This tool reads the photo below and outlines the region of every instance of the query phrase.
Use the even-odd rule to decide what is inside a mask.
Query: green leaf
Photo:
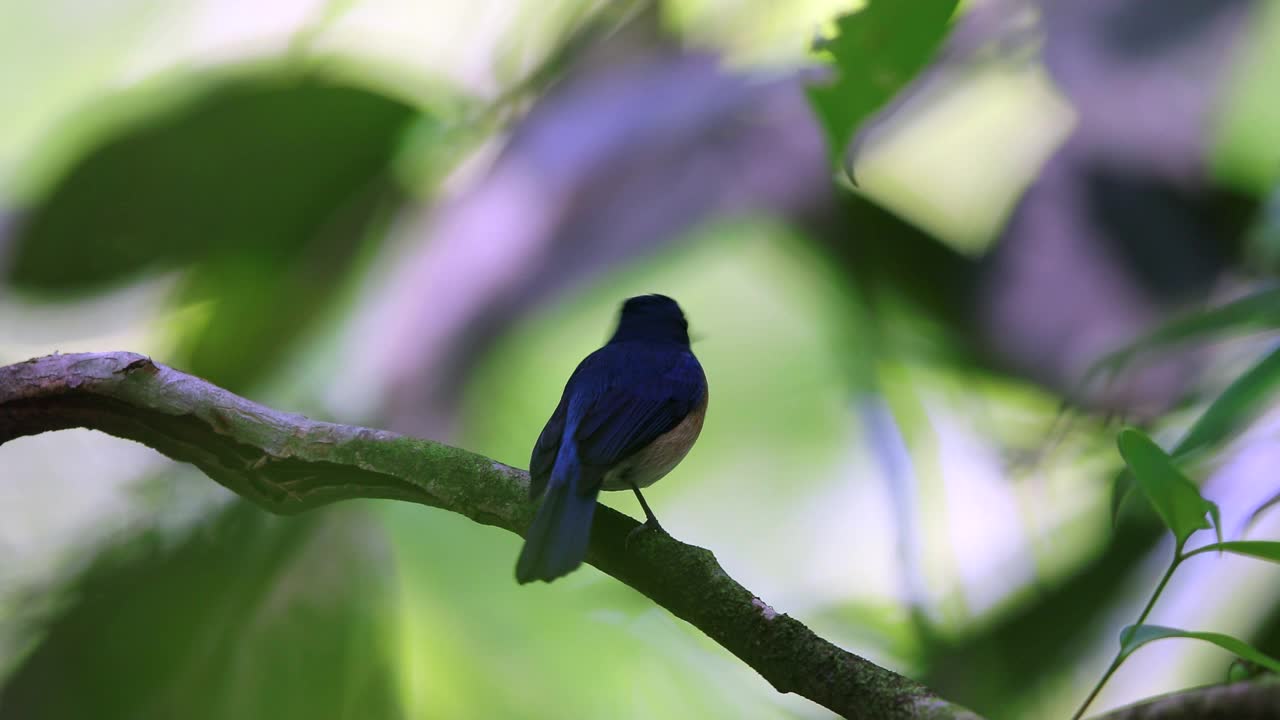
[[[1211,544],[1198,548],[1188,555],[1216,552],[1227,552],[1238,555],[1260,559],[1275,563],[1280,563],[1280,542],[1272,541],[1231,541]]]
[[[1209,512],[1215,533],[1216,539],[1219,544],[1223,543],[1223,535],[1220,511],[1216,503],[1207,501],[1210,507]]]
[[[829,85],[809,88],[808,96],[828,139],[829,149],[836,165],[860,124],[904,87],[930,60],[946,35],[950,20],[958,4],[957,0],[922,0],[918,2],[904,2],[900,0],[869,0],[862,9],[837,18],[837,34],[820,45],[833,59],[839,76]]]
[[[0,709],[22,708],[21,717],[57,720],[100,718],[219,720],[225,718],[396,720],[405,716],[397,683],[398,589],[389,541],[379,520],[359,507],[325,509],[286,519],[271,516],[238,499],[184,533],[151,532],[114,541],[71,585],[65,602],[35,648],[0,689]]]
[[[1218,446],[1246,427],[1271,405],[1280,387],[1280,348],[1277,348],[1241,375],[1213,400],[1171,452],[1172,457],[1178,459]],[[1226,320],[1245,325],[1273,321],[1280,325],[1280,295],[1270,290],[1237,302],[1234,307],[1223,306],[1221,314],[1213,311],[1196,317],[1203,318],[1216,313],[1212,321],[1196,327],[1196,331],[1215,331],[1231,326]],[[1130,473],[1122,472],[1117,475],[1113,485],[1110,506],[1113,525],[1118,522],[1121,508],[1135,487]],[[1215,520],[1215,525],[1221,542],[1221,529]],[[1109,360],[1122,364],[1130,360]],[[1090,373],[1098,372],[1099,364]],[[1181,326],[1185,331],[1190,324]]]
[[[1214,504],[1204,499],[1195,484],[1185,477],[1166,453],[1143,433],[1133,428],[1127,428],[1121,431],[1117,439],[1119,450],[1138,485],[1166,526],[1174,533],[1180,549],[1192,532],[1213,527],[1205,515],[1217,513]]]
[[[1112,484],[1112,492],[1110,498],[1110,506],[1111,518],[1113,527],[1119,524],[1122,509],[1135,490],[1135,483],[1131,472],[1126,470],[1117,473]]]
[[[1170,638],[1179,638],[1196,639],[1214,644],[1242,658],[1275,672],[1280,672],[1280,662],[1239,639],[1220,633],[1183,631],[1179,629],[1155,625],[1127,626],[1121,633],[1121,647],[1120,658],[1125,658],[1144,645],[1153,641]]]
[[[295,264],[328,262],[334,249],[361,235],[367,217],[348,217],[372,185],[389,172],[404,131],[420,113],[401,101],[357,87],[284,72],[259,71],[204,81],[188,77],[167,92],[185,99],[143,114],[89,148],[49,189],[18,227],[5,279],[19,290],[46,295],[77,295],[127,281],[142,273],[183,268],[212,259],[271,257]],[[124,95],[116,102],[125,107],[139,100]],[[335,264],[341,266],[347,259],[339,252]]]
[[[1246,527],[1252,526],[1260,516],[1273,507],[1280,503],[1280,493],[1276,493],[1254,510],[1250,515],[1246,523]]]
[[[1244,428],[1264,410],[1270,406],[1280,386],[1280,348],[1277,348],[1240,376],[1218,396],[1195,422],[1187,434],[1172,451],[1173,457],[1182,457],[1217,445]]]
[[[72,164],[18,228],[7,280],[20,290],[51,297],[84,294],[155,271],[182,271],[173,303],[198,308],[201,321],[178,326],[174,358],[192,372],[241,393],[276,368],[339,296],[360,255],[381,240],[383,219],[405,202],[392,172],[408,127],[434,124],[409,105],[376,92],[314,76],[257,70],[212,79],[182,78],[199,89],[122,125]]]
[[[1113,374],[1132,363],[1138,355],[1195,341],[1206,341],[1232,334],[1271,329],[1280,327],[1280,287],[1260,291],[1217,307],[1176,318],[1132,343],[1101,358],[1085,373],[1082,383],[1088,385],[1104,375]]]
[[[373,182],[345,205],[331,210],[329,228],[313,237],[304,253],[279,255],[265,248],[263,252],[215,258],[192,266],[179,289],[178,302],[205,302],[205,322],[184,324],[176,329],[176,346],[171,354],[187,371],[233,390],[244,392],[287,359],[295,349],[295,342],[317,323],[324,323],[326,309],[335,297],[341,297],[345,278],[359,266],[359,252],[382,241],[384,224],[377,218],[403,203],[402,194],[387,181]]]
[[[1240,376],[1220,394],[1198,418],[1187,433],[1171,452],[1172,458],[1179,459],[1219,445],[1244,429],[1272,404],[1280,387],[1280,348],[1277,348]],[[1113,524],[1118,521],[1120,509],[1133,490],[1133,481],[1129,473],[1120,473],[1116,478],[1111,497],[1111,511]],[[1215,506],[1209,511],[1215,515],[1214,527],[1218,535],[1218,542],[1222,541],[1220,522],[1216,518],[1217,510]],[[1254,517],[1267,508],[1269,504],[1254,512]]]

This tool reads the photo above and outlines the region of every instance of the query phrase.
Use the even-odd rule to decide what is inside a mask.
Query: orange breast
[[[703,400],[678,425],[657,438],[650,444],[622,462],[605,475],[602,486],[603,490],[628,490],[634,485],[641,488],[647,487],[663,477],[676,467],[687,454],[697,439],[703,426],[709,398],[709,391],[704,391]]]

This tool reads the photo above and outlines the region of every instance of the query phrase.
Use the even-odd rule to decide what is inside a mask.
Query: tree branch
[[[1195,688],[1153,698],[1115,710],[1102,716],[1097,720],[1274,720],[1280,716],[1280,682],[1273,676],[1265,676],[1258,680]]]
[[[291,514],[343,499],[384,498],[414,502],[457,512],[478,522],[523,534],[532,520],[535,506],[527,500],[528,474],[461,449],[378,430],[313,421],[302,416],[275,411],[137,354],[120,352],[49,356],[0,368],[0,445],[14,438],[73,427],[91,428],[142,443],[176,460],[191,463],[221,484],[272,512]],[[921,685],[833,645],[796,620],[775,611],[727,575],[710,552],[659,533],[647,533],[627,547],[623,541],[638,522],[603,505],[596,514],[587,561],[701,630],[758,672],[779,691],[800,694],[845,717],[880,720],[977,718],[971,712],[940,698]]]

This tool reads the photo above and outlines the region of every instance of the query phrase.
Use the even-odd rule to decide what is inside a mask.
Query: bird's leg
[[[646,516],[645,526],[661,530],[662,528],[656,517],[648,505],[638,487],[633,484],[632,488]]]
[[[624,545],[628,546],[633,539],[647,530],[654,529],[665,533],[665,531],[659,523],[656,517],[643,497],[637,485],[632,484],[631,486],[646,516],[645,522],[630,531],[627,536]]]

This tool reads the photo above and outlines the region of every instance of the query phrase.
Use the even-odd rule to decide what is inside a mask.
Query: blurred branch
[[[1280,683],[1273,677],[1253,681],[1204,687],[1179,692],[1151,699],[1099,716],[1096,720],[1274,720],[1280,707]]]
[[[379,430],[316,421],[264,407],[211,384],[129,352],[48,356],[0,368],[0,443],[48,431],[84,427],[140,442],[174,459],[193,464],[216,481],[270,511],[288,515],[343,499],[378,498],[405,500],[457,512],[478,522],[523,534],[536,507],[528,501],[528,474],[464,450]],[[777,612],[727,575],[710,552],[653,532],[626,546],[625,539],[638,522],[603,505],[598,509],[587,561],[703,631],[759,673],[779,691],[800,694],[848,718],[977,718],[972,713],[940,698],[923,686],[834,646],[791,617]]]

